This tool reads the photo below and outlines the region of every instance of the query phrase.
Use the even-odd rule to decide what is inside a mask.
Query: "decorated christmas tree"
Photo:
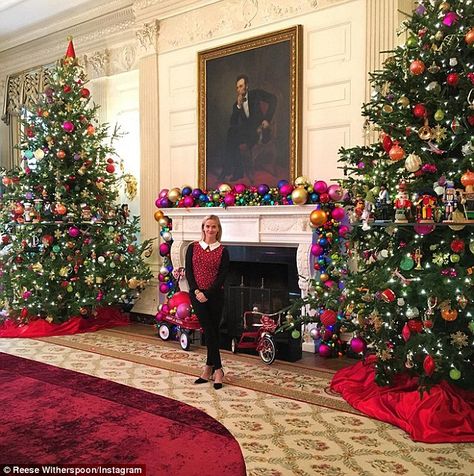
[[[308,304],[317,312],[304,315],[302,320],[321,323],[325,307],[337,312],[337,325],[353,333],[353,350],[361,354],[367,350],[375,356],[375,380],[380,385],[390,385],[398,374],[416,376],[421,389],[445,381],[468,388],[474,387],[473,345],[474,321],[474,4],[471,0],[431,1],[420,1],[410,20],[401,26],[407,41],[394,50],[381,69],[370,76],[373,92],[370,102],[363,107],[367,130],[378,135],[380,140],[370,145],[341,150],[341,161],[345,171],[344,188],[350,192],[352,201],[346,202],[353,222],[348,257],[352,270],[335,294],[315,293],[295,305]]]
[[[363,226],[354,227],[351,250],[359,268],[345,289],[342,310],[350,328],[371,345],[376,357],[376,382],[382,385],[390,384],[396,375],[405,372],[417,376],[421,387],[429,386],[442,380],[472,388],[474,384],[473,349],[474,319],[474,218],[472,209],[474,194],[474,126],[474,5],[471,0],[449,1],[421,1],[405,26],[407,36],[405,44],[395,49],[382,70],[372,74],[373,96],[363,110],[369,126],[380,134],[380,142],[371,146],[344,150],[343,157],[348,175],[346,186],[364,198]],[[369,191],[375,199],[368,200]]]
[[[130,305],[151,275],[141,256],[149,250],[149,242],[138,243],[139,226],[137,217],[129,218],[126,205],[117,206],[119,177],[116,173],[118,160],[113,153],[112,141],[118,134],[114,131],[110,145],[104,145],[108,132],[108,127],[97,123],[97,105],[92,104],[84,73],[75,56],[73,45],[71,40],[66,54],[53,71],[48,84],[34,111],[25,111],[22,130],[23,134],[19,147],[22,159],[20,167],[2,173],[3,190],[0,199],[0,303],[1,317],[22,324],[42,318],[50,322],[63,322],[74,316],[95,316],[97,308],[113,305]]]

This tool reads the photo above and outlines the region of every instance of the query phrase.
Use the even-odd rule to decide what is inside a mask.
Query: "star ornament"
[[[443,127],[438,124],[438,125],[431,129],[432,136],[437,143],[440,143],[447,138],[447,129]]]
[[[60,230],[56,230],[54,233],[56,239],[60,239],[62,236],[62,232]]]
[[[458,348],[466,347],[468,344],[468,336],[462,332],[458,331],[455,333],[450,334],[451,339],[451,343]]]

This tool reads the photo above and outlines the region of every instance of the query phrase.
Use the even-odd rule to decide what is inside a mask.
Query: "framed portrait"
[[[222,183],[256,185],[264,183],[274,187],[282,178],[292,182],[301,173],[301,102],[302,80],[302,25],[297,26],[204,51],[198,53],[198,74],[199,160],[198,164],[199,186],[205,189],[215,189]]]

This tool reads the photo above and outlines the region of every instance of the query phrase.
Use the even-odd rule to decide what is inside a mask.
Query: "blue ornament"
[[[280,180],[277,185],[278,190],[279,189],[284,185],[288,184],[288,181],[283,179],[284,180]]]

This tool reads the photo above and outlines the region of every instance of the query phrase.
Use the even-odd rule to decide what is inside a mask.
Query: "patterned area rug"
[[[97,376],[179,400],[203,410],[226,426],[241,445],[249,476],[283,476],[290,475],[353,476],[392,475],[467,476],[472,474],[474,462],[474,444],[445,444],[429,445],[412,442],[402,430],[358,414],[341,399],[327,391],[332,372],[279,362],[267,367],[257,357],[224,353],[223,360],[226,376],[224,388],[216,392],[211,385],[194,386],[192,382],[203,362],[203,349],[193,347],[191,352],[183,352],[176,342],[164,342],[157,337],[128,334],[124,329],[99,331],[95,333],[33,340],[21,339],[0,339],[0,351]]]

